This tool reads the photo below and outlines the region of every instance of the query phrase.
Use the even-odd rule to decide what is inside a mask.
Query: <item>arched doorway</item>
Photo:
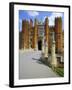
[[[38,43],[38,50],[42,50],[42,40],[39,40]]]

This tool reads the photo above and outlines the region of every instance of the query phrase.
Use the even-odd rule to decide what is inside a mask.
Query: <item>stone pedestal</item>
[[[55,51],[55,41],[52,41],[52,45],[51,52],[51,63],[52,67],[57,67],[57,61]]]
[[[43,51],[41,54],[41,60],[44,61],[45,59]]]
[[[38,44],[35,45],[37,46],[33,49],[36,51],[38,50]]]
[[[43,37],[42,44],[42,53],[44,53],[44,39]]]
[[[45,43],[44,54],[45,58],[48,58],[48,46],[47,42]]]

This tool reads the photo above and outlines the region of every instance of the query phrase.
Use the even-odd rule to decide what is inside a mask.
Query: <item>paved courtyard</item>
[[[55,77],[59,77],[56,73],[52,71],[52,69],[45,65],[39,60],[41,56],[41,51],[29,51],[23,52],[25,51],[20,51],[19,54],[19,79],[27,79],[40,78],[46,78]]]

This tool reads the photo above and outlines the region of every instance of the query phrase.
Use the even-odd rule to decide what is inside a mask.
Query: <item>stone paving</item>
[[[19,79],[31,79],[35,78],[33,79],[38,78],[48,78],[55,77],[59,77],[56,73],[52,71],[52,69],[45,65],[39,60],[41,56],[41,51],[29,51],[25,52],[27,51],[23,52],[25,51],[20,51],[19,54]]]

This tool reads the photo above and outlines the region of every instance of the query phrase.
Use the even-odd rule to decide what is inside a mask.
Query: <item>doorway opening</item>
[[[39,40],[38,43],[38,50],[42,50],[42,40]]]

